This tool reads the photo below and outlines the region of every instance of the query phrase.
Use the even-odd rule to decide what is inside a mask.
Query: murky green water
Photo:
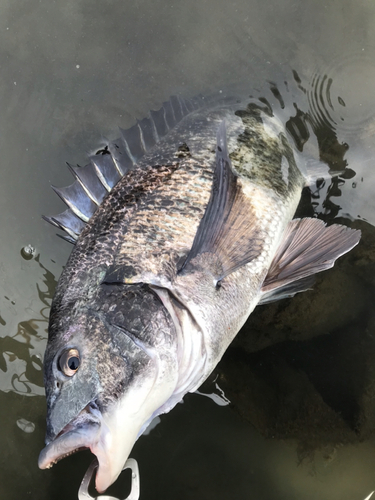
[[[313,292],[257,310],[201,392],[219,392],[215,384],[223,388],[232,405],[220,406],[204,396],[190,395],[134,446],[132,456],[138,460],[141,476],[142,500],[276,499],[363,500],[375,489],[375,317],[373,306],[375,279],[375,188],[375,4],[371,1],[256,1],[107,1],[23,2],[16,0],[0,4],[0,151],[0,499],[74,499],[91,458],[87,451],[65,459],[48,472],[37,469],[37,457],[43,445],[45,428],[42,365],[49,308],[56,281],[71,250],[39,216],[61,212],[62,205],[49,185],[64,186],[73,182],[64,162],[84,164],[87,154],[100,145],[103,137],[113,139],[118,135],[117,126],[128,127],[175,93],[186,97],[237,88],[257,96],[264,95],[284,119],[297,144],[308,158],[320,158],[342,174],[304,194],[300,214],[318,213],[326,220],[338,218],[363,230],[362,244],[318,280]]]

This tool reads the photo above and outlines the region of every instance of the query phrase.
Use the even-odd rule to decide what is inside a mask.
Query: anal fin
[[[290,296],[310,288],[311,282],[305,281],[314,274],[333,267],[336,259],[351,250],[360,240],[361,232],[341,225],[335,224],[327,226],[322,220],[311,218],[297,219],[290,222],[286,230],[282,241],[271,264],[261,290],[263,295],[259,303],[262,304]]]

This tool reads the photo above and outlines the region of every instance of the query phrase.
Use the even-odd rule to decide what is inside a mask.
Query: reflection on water
[[[16,393],[29,396],[40,395],[44,395],[42,364],[42,358],[40,353],[44,351],[47,337],[47,333],[49,310],[55,287],[57,283],[55,277],[40,261],[40,256],[36,255],[35,261],[39,267],[43,272],[42,285],[36,284],[36,290],[41,308],[38,316],[18,323],[16,332],[12,335],[6,335],[0,338],[0,368],[1,372],[0,383],[0,390],[5,392],[12,391]],[[26,252],[26,257],[22,254],[23,248],[21,254],[25,260],[29,260],[30,252]],[[5,320],[3,320],[1,325],[6,326]]]

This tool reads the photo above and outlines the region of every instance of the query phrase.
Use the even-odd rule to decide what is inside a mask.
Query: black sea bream
[[[187,392],[195,391],[214,369],[224,352],[257,304],[293,295],[308,288],[311,275],[332,266],[336,258],[358,244],[360,233],[340,225],[327,226],[317,218],[293,219],[303,188],[311,176],[300,156],[294,152],[282,125],[269,109],[262,111],[259,105],[231,101],[202,106],[203,100],[183,100],[175,97],[129,130],[121,131],[122,137],[93,156],[89,165],[72,169],[77,179],[71,187],[56,190],[70,208],[65,213],[46,219],[68,232],[68,237],[75,245],[58,283],[51,310],[48,342],[44,363],[48,412],[46,446],[40,455],[39,466],[44,469],[78,449],[90,448],[99,461],[95,487],[101,493],[117,478],[135,442],[156,415],[170,411]]]

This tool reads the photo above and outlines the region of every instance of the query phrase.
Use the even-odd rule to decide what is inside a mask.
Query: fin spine
[[[145,118],[128,129],[120,129],[120,139],[108,143],[106,147],[113,165],[113,172],[111,165],[99,160],[107,154],[100,154],[90,157],[90,162],[84,167],[74,167],[68,163],[68,167],[76,180],[72,185],[64,188],[51,187],[71,210],[72,216],[78,217],[83,223],[87,223],[106,195],[123,176],[136,165],[138,160],[145,154],[178,123],[186,116],[201,107],[201,96],[190,100],[186,100],[178,96],[171,96],[170,100],[165,102],[157,111],[151,110]],[[67,222],[67,216],[63,216],[64,212],[55,217],[41,216],[49,223],[65,231],[69,235],[62,238],[73,243],[76,234],[72,228]],[[134,153],[127,139],[126,134],[131,138],[134,145]],[[103,186],[105,191],[99,186]]]

